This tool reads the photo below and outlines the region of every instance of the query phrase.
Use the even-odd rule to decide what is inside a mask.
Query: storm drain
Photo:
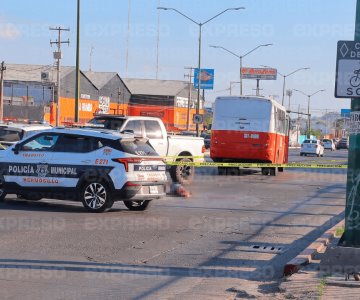
[[[267,253],[280,254],[285,252],[285,248],[283,247],[276,246],[272,245],[265,245],[267,246],[261,245],[251,245],[250,247],[252,251],[264,253]]]

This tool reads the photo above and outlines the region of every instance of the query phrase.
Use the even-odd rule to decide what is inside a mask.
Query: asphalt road
[[[156,202],[148,212],[130,212],[119,202],[110,212],[102,214],[88,214],[79,203],[44,200],[37,202],[28,202],[9,198],[0,204],[0,299],[228,299],[252,297],[273,298],[283,299],[277,288],[282,276],[283,265],[300,252],[324,231],[343,219],[345,192],[346,170],[304,169],[287,170],[274,177],[261,175],[258,170],[245,169],[240,176],[218,176],[215,168],[198,169],[194,184],[190,188],[192,195],[190,199],[171,197]],[[330,159],[343,160],[347,158],[347,151],[326,152],[324,158],[310,157],[300,157],[298,149],[290,152],[290,161],[325,161]]]

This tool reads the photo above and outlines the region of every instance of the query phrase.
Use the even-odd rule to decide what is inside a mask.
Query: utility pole
[[[297,126],[297,144],[301,144],[299,143],[299,139],[300,123],[300,103],[298,106],[298,111]]]
[[[288,97],[288,110],[290,110],[290,101],[292,94],[293,93],[291,89],[287,89],[289,90],[286,90],[286,94]]]
[[[192,78],[194,77],[193,72],[194,68],[192,67],[186,67],[183,69],[189,70],[189,74],[185,74],[184,76],[185,78],[189,78],[189,91],[188,96],[187,111],[187,115],[186,130],[189,131],[190,125],[190,104],[192,101],[191,96],[192,98]]]
[[[69,38],[66,42],[61,40],[61,35],[62,31],[70,31],[69,27],[67,29],[59,27],[50,27],[49,29],[52,31],[57,31],[58,33],[58,37],[56,41],[50,41],[50,45],[56,44],[57,46],[57,51],[53,52],[54,59],[58,62],[56,63],[57,71],[57,95],[56,116],[56,126],[59,126],[60,120],[60,91],[61,87],[60,78],[60,61],[63,57],[61,50],[61,44],[68,44],[69,46]]]
[[[259,88],[260,79],[256,79],[257,83],[256,90],[256,96],[260,96],[260,86]]]
[[[0,123],[4,122],[3,121],[3,114],[4,100],[3,96],[4,80],[4,74],[3,74],[6,69],[4,61],[2,61],[0,68]]]
[[[120,115],[119,111],[120,113],[120,108],[121,94],[122,94],[119,86],[118,91],[118,99],[117,110],[116,114]]]
[[[75,105],[74,120],[75,122],[79,122],[79,111],[80,81],[80,6],[80,0],[77,0],[77,28],[76,49],[76,68],[75,97]]]

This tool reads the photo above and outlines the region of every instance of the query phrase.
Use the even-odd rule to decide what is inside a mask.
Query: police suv
[[[150,145],[146,139],[137,138],[133,135],[121,134],[114,131],[60,128],[55,128],[35,134],[0,152],[0,200],[4,199],[7,194],[16,194],[21,197],[30,200],[39,200],[43,198],[66,200],[81,201],[86,209],[92,212],[102,212],[110,209],[115,201],[123,201],[127,208],[131,210],[145,210],[150,206],[151,200],[160,198],[165,195],[166,173],[166,166],[164,162]]]

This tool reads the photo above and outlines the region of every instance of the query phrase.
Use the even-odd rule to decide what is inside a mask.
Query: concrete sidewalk
[[[316,254],[308,265],[304,266],[296,273],[288,277],[285,277],[279,288],[285,299],[327,299],[325,300],[334,299],[359,299],[360,285],[360,281],[355,281],[354,276],[351,275],[347,281],[344,274],[336,273],[326,273],[320,270],[320,263],[326,249],[323,249]],[[335,245],[338,243],[339,237],[333,239],[330,245]]]

